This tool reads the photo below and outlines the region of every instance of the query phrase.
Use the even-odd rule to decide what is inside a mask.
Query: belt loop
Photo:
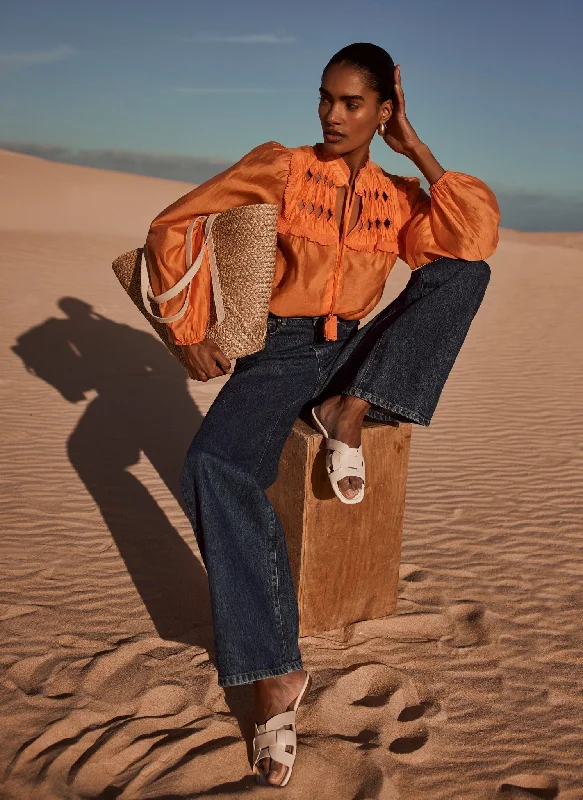
[[[322,337],[321,327],[322,327],[322,316],[313,316],[312,319],[314,330],[314,334],[316,342],[320,342]]]

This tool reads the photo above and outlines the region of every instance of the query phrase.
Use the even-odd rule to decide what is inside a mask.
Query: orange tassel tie
[[[326,340],[331,341],[337,340],[337,315],[329,314],[326,319],[324,326],[324,333]]]

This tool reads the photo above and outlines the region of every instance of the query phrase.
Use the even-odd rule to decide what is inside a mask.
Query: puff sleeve
[[[158,295],[172,287],[186,273],[185,252],[185,235],[190,221],[195,217],[222,212],[237,206],[264,203],[281,205],[289,171],[290,151],[278,142],[270,141],[257,146],[229,168],[196,187],[162,211],[152,222],[145,243],[146,255],[153,293]],[[208,252],[204,254],[200,268],[191,282],[189,305],[183,317],[166,325],[175,344],[183,345],[196,343],[203,340],[210,313],[211,281]],[[180,310],[186,295],[187,288],[172,299],[160,304],[160,316],[170,316]],[[192,245],[193,260],[199,253],[204,241],[204,220],[197,220],[193,230]]]
[[[490,257],[495,251],[498,243],[498,230],[500,219],[500,211],[495,194],[484,182],[477,178],[460,172],[446,171],[430,188],[429,195],[422,189],[418,178],[400,178],[398,183],[401,218],[401,226],[398,236],[399,256],[413,269],[442,257],[459,258],[467,260],[483,260]]]

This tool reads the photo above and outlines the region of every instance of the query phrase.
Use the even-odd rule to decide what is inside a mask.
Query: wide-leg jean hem
[[[370,393],[356,388],[349,388],[342,391],[342,394],[354,396],[361,398],[372,404],[371,408],[367,412],[366,416],[385,422],[394,422],[394,419],[389,412],[393,412],[409,419],[413,422],[423,426],[428,427],[430,423],[430,419],[414,411],[393,403],[389,402]],[[380,408],[375,408],[372,406],[379,406]],[[388,413],[384,414],[383,409]]]
[[[218,677],[218,685],[221,687],[231,687],[250,683],[267,678],[280,676],[292,672],[303,669],[303,664],[301,659],[288,663],[276,668],[259,670],[252,672],[242,673]]]

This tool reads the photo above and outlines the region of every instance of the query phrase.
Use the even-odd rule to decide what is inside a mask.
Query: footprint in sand
[[[505,780],[499,785],[496,796],[500,800],[534,800],[539,797],[542,800],[555,800],[559,795],[559,786],[558,781],[553,777],[542,774],[524,773],[512,776]]]
[[[322,690],[314,692],[312,701],[306,700],[312,707],[310,718],[312,728],[309,732],[317,735],[334,736],[341,732],[343,738],[347,738],[360,744],[369,744],[373,739],[387,713],[387,707],[391,698],[400,687],[403,679],[399,671],[379,662],[372,662],[332,671],[324,677],[325,682]]]
[[[398,737],[391,742],[388,749],[394,754],[400,755],[413,753],[419,750],[427,743],[429,736],[428,732],[425,729],[416,734],[408,736]]]
[[[436,716],[441,709],[438,702],[428,699],[420,699],[416,702],[403,704],[403,700],[406,693],[405,690],[401,690],[394,695],[391,711],[396,715],[396,722],[401,724],[408,731],[389,740],[388,748],[391,753],[399,756],[415,753],[425,746],[429,738],[429,730],[418,721]],[[409,725],[405,723],[418,723]]]
[[[440,711],[440,707],[438,703],[434,701],[423,701],[416,704],[404,707],[399,714],[397,718],[398,722],[408,722],[415,721],[423,717],[430,717],[434,716]]]
[[[448,607],[445,612],[446,618],[450,625],[450,630],[444,641],[452,647],[466,647],[484,644],[488,643],[487,628],[485,621],[485,610],[482,604],[471,600],[459,600]]]
[[[399,578],[402,580],[413,583],[418,583],[428,579],[428,572],[411,564],[401,564],[399,571]]]
[[[430,735],[426,720],[437,715],[440,710],[439,704],[429,698],[420,696],[417,687],[402,672],[379,662],[354,665],[327,677],[324,686],[315,696],[311,703],[307,701],[309,709],[303,729],[307,735],[349,742],[361,751],[370,751],[374,762],[379,758],[386,759],[387,750],[392,754],[406,760],[425,758],[425,751],[418,754],[427,743]]]
[[[400,567],[399,574],[400,581],[398,593],[399,599],[409,601],[417,606],[428,606],[432,608],[439,607],[443,604],[442,592],[432,577],[429,571],[418,567],[412,564],[405,564]]]

